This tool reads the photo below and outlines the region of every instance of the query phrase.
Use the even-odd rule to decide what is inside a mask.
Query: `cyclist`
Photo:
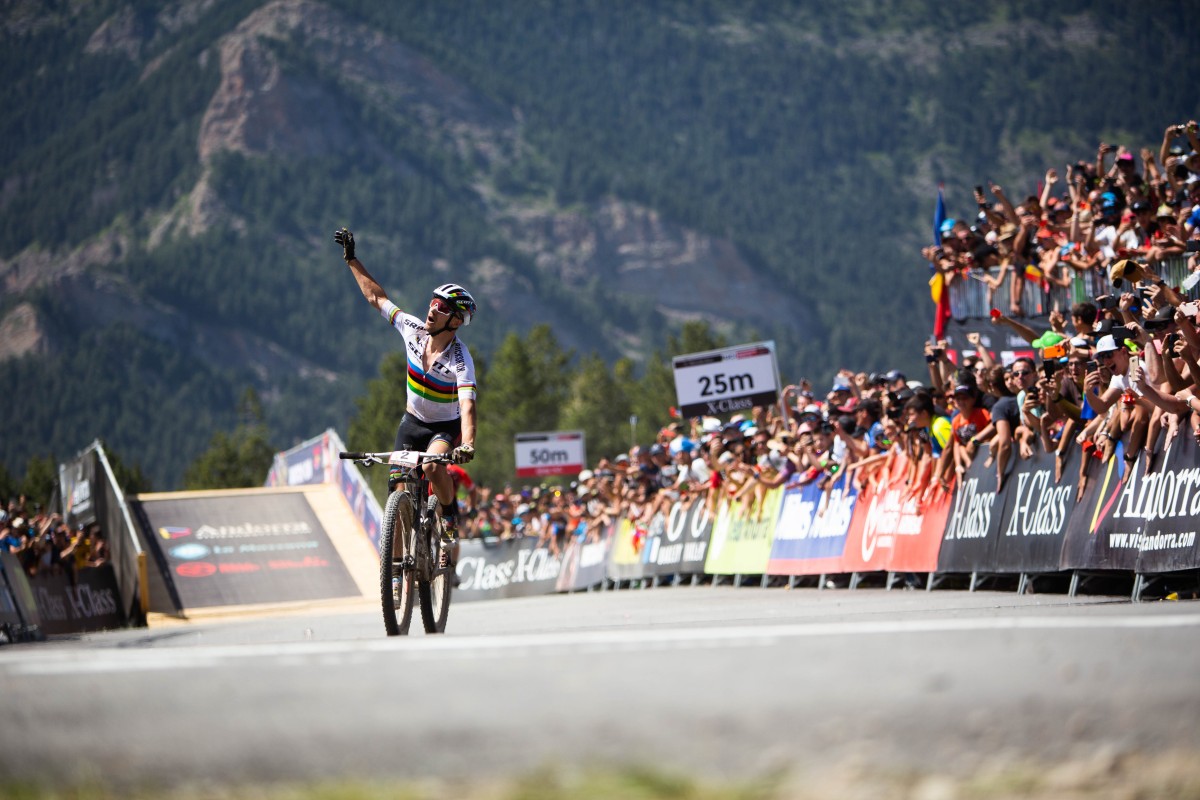
[[[334,241],[343,248],[344,259],[350,268],[363,295],[404,338],[408,373],[406,411],[399,424],[394,448],[451,454],[456,464],[468,463],[473,457],[476,428],[476,390],[473,360],[466,346],[457,336],[457,329],[470,323],[476,311],[476,304],[470,293],[459,284],[447,283],[435,288],[424,320],[405,313],[389,300],[383,289],[356,257],[353,234],[344,227],[334,233]],[[443,541],[448,544],[455,541],[458,528],[458,510],[452,478],[443,464],[426,464],[424,468],[440,504],[443,523]],[[389,481],[389,492],[395,488],[399,467],[393,466]]]

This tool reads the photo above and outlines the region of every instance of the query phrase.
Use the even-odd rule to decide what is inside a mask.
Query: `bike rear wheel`
[[[380,586],[384,625],[388,636],[408,635],[412,616],[416,578],[413,555],[414,505],[411,495],[405,492],[393,492],[388,498],[379,542],[380,552]]]
[[[431,555],[432,569],[429,581],[420,581],[417,586],[423,624],[426,632],[432,634],[445,632],[453,584],[454,568],[451,557],[451,548],[443,548],[440,543],[440,517],[434,515],[431,501],[429,512],[429,534],[428,551]]]

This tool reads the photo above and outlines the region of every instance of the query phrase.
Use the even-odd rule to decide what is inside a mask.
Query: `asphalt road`
[[[1200,751],[1200,605],[1004,593],[679,587],[454,605],[448,635],[387,639],[374,606],[172,625],[0,648],[0,777],[21,780],[155,784],[356,778],[430,777],[478,780],[540,768],[639,764],[719,778],[738,778],[851,763],[882,769],[975,769],[1003,758],[1049,763],[1107,752]]]

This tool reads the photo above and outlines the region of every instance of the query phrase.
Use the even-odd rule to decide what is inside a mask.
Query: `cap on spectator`
[[[702,431],[709,433],[715,432],[721,429],[722,425],[721,421],[717,418],[713,417],[703,417],[701,425]]]
[[[718,464],[726,464],[732,462],[735,458],[734,454],[730,451],[724,451],[718,458]]]
[[[898,370],[891,370],[884,376],[889,383],[899,380],[906,380],[906,376]]]
[[[1128,152],[1124,152],[1119,154],[1116,158],[1117,161],[1133,162],[1134,160],[1132,153]]]
[[[1117,351],[1119,348],[1113,336],[1111,334],[1101,337],[1097,343],[1095,353],[1097,355],[1104,353]]]
[[[767,443],[768,448],[773,451],[779,452],[788,449],[789,443],[775,439],[771,439]]]
[[[1088,340],[1082,336],[1078,336],[1068,340],[1073,347],[1081,349],[1090,347]]]
[[[1157,208],[1156,217],[1159,218],[1167,218],[1174,219],[1175,215],[1173,210],[1170,205],[1164,203]]]
[[[1066,337],[1054,331],[1047,331],[1030,343],[1034,348],[1041,349],[1047,348],[1059,344],[1064,341]]]
[[[1146,279],[1146,273],[1139,263],[1131,259],[1122,259],[1113,263],[1109,268],[1109,276],[1114,285],[1118,285],[1121,280],[1125,279],[1135,282]]]
[[[618,455],[612,460],[616,463],[628,463],[629,459],[628,455],[622,453]]]
[[[804,421],[798,428],[798,433],[803,434],[816,432],[818,425],[812,421]]]
[[[1132,203],[1130,207],[1132,211],[1137,212],[1145,211],[1151,209],[1150,203],[1146,200],[1140,199]]]
[[[1100,205],[1102,211],[1110,211],[1116,209],[1118,203],[1116,193],[1109,191],[1107,191],[1101,194]]]
[[[947,218],[940,224],[940,233],[944,235],[950,233],[957,222],[957,220],[953,218]]]
[[[590,470],[585,469],[579,473],[578,477],[578,481],[582,483],[592,479],[594,477],[594,473]]]
[[[846,391],[850,391],[851,389],[850,385],[842,376],[834,379],[831,389],[831,392]]]
[[[12,523],[12,528],[21,528],[26,526],[26,520],[22,517],[16,517]]]
[[[650,446],[649,451],[649,455],[659,455],[664,453],[664,449],[659,443],[655,443]]]
[[[730,424],[736,423],[740,423],[746,421],[745,415],[739,413],[734,415],[730,419]]]
[[[854,397],[850,397],[843,405],[837,407],[838,411],[845,414],[853,413],[858,404],[858,399]]]
[[[696,450],[697,446],[695,442],[685,437],[680,436],[673,440],[669,446],[670,453],[674,456],[680,453],[690,453]]]

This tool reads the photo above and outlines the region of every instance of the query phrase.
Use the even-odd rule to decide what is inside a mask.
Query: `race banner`
[[[784,491],[768,568],[771,575],[808,575],[844,572],[843,554],[858,494],[857,489],[848,475],[842,474],[834,482],[827,496],[817,480],[789,486]]]
[[[756,406],[770,406],[778,399],[778,376],[774,341],[769,341],[679,356],[673,359],[674,382],[681,416],[686,418],[748,410]]]
[[[584,590],[601,584],[606,579],[609,548],[611,543],[612,525],[599,530],[595,537],[572,537],[563,556],[563,567],[556,585],[559,592]]]
[[[157,557],[165,579],[172,584],[182,609],[219,606],[360,596],[360,592],[301,491],[252,489],[138,496],[143,540]]]
[[[692,575],[703,574],[712,532],[713,519],[709,511],[708,498],[702,493],[691,498],[681,509],[685,515],[683,519],[683,553],[680,565],[681,574]],[[668,520],[669,527],[675,525],[678,520]]]
[[[647,531],[646,542],[642,550],[646,573],[654,575],[673,575],[702,573],[706,556],[710,524],[707,514],[705,496],[684,496],[672,503],[665,513],[656,514]]]
[[[517,539],[503,540],[489,543],[479,539],[462,540],[456,570],[461,583],[453,591],[452,601],[457,602],[539,595],[555,593],[563,564],[562,556],[552,555],[546,546],[538,547],[536,537],[524,537]]]
[[[8,551],[0,552],[0,618],[0,626],[6,626],[10,633],[20,634],[33,628],[40,628],[41,622],[35,598],[28,577],[16,555]]]
[[[781,486],[767,491],[760,507],[748,507],[739,503],[735,506],[727,500],[721,500],[713,527],[705,568],[706,573],[716,575],[747,575],[767,573],[771,554],[774,534],[784,491]]]
[[[1163,447],[1157,463],[1148,475],[1145,470],[1145,459],[1141,455],[1127,466],[1123,460],[1124,442],[1109,462],[1092,464],[1082,499],[1075,509],[1063,554],[1063,568],[1131,570],[1142,573],[1164,572],[1200,567],[1200,551],[1197,547],[1197,521],[1200,516],[1200,450],[1188,430],[1183,430]]]
[[[853,513],[843,556],[843,568],[849,572],[886,571],[915,572],[932,572],[938,569],[938,553],[951,504],[951,494],[935,487],[925,496],[914,495],[906,483],[907,456],[897,454],[887,475],[882,476],[878,486],[871,482],[859,495]]]
[[[523,478],[553,475],[576,475],[586,467],[586,451],[583,431],[561,431],[559,432],[519,433],[515,438],[515,463],[517,476]]]
[[[114,568],[111,564],[80,569],[73,578],[65,574],[40,574],[29,581],[37,606],[41,630],[47,634],[64,634],[106,630],[124,627],[126,623]]]

